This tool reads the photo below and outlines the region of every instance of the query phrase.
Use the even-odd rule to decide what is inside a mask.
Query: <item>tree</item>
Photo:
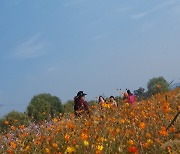
[[[151,95],[155,95],[153,94],[164,92],[169,90],[169,83],[163,78],[165,77],[156,77],[151,79],[150,79],[147,85],[148,91],[148,93]]]
[[[34,96],[28,106],[27,109],[28,116],[32,118],[37,122],[40,122],[44,120],[49,120],[54,117],[58,115],[59,113],[63,113],[63,107],[61,101],[58,97],[54,96],[52,96],[49,94],[41,94]]]
[[[72,100],[67,101],[64,105],[64,112],[67,113],[74,113],[74,101]]]
[[[3,131],[7,130],[11,127],[8,126],[12,126],[17,127],[22,125],[26,125],[26,127],[29,123],[28,117],[27,117],[26,113],[16,112],[18,111],[13,111],[9,113],[2,118],[1,117],[0,122],[1,130]]]
[[[134,91],[134,93],[138,100],[139,101],[147,97],[145,96],[147,95],[144,88],[140,87],[140,88]]]

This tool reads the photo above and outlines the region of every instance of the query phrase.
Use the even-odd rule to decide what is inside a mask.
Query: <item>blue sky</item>
[[[141,86],[146,87],[147,81],[154,76],[163,76],[169,81],[175,79],[178,83],[180,80],[180,73],[179,69],[180,63],[180,0],[137,0],[135,1],[129,0],[33,0],[29,1],[25,0],[0,0],[0,101],[0,116],[12,110],[24,111],[33,96],[40,93],[50,93],[59,97],[64,102],[74,97],[78,90],[83,90],[88,93],[87,100],[93,99],[100,94],[111,95],[117,95],[116,89],[120,88],[124,89],[129,88],[134,90]]]

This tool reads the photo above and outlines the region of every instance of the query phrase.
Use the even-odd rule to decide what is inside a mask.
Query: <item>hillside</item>
[[[170,91],[163,94],[158,94],[150,99],[148,100],[144,100],[137,104],[132,106],[125,102],[121,103],[118,108],[113,108],[108,104],[104,104],[102,110],[97,106],[92,107],[91,115],[78,118],[76,118],[71,114],[63,116],[60,113],[59,118],[54,118],[53,121],[48,122],[44,122],[40,124],[31,124],[29,127],[21,126],[17,128],[9,126],[12,130],[1,135],[0,140],[0,147],[1,145],[0,153],[45,153],[49,154],[74,153],[85,153],[89,154],[98,153],[96,154],[105,153],[158,153],[178,153],[180,149],[180,131],[179,118],[176,120],[175,125],[171,125],[168,130],[166,129],[175,116],[180,110],[180,89],[175,89],[177,90]]]

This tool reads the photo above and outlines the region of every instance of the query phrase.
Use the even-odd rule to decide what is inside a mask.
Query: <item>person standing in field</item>
[[[99,96],[99,98],[98,103],[101,108],[103,107],[101,106],[105,103],[105,99],[101,96]]]
[[[118,105],[114,97],[115,96],[110,96],[110,102],[113,107],[118,107]]]
[[[76,116],[79,116],[83,114],[89,114],[89,109],[88,104],[85,100],[85,96],[88,94],[86,94],[82,91],[79,91],[77,94],[77,96],[75,96],[74,101],[74,111]]]
[[[128,103],[130,104],[134,104],[136,102],[136,98],[134,94],[132,94],[130,90],[127,90],[128,98]]]

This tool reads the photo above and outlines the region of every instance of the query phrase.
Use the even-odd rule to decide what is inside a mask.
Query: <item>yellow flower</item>
[[[75,152],[75,148],[73,147],[67,147],[66,152],[67,153],[71,153]]]
[[[102,151],[103,150],[103,146],[102,145],[98,145],[97,147],[97,151],[98,150]]]
[[[148,139],[147,142],[148,144],[152,144],[154,142],[150,139]]]
[[[45,148],[46,153],[50,153],[50,152],[49,148]]]
[[[25,151],[29,151],[30,150],[30,146],[26,146]]]
[[[89,142],[86,140],[85,139],[84,144],[85,146],[89,146]]]
[[[118,133],[120,133],[120,128],[117,128],[116,131]]]
[[[126,142],[130,145],[134,145],[134,141],[133,140],[129,140]]]

